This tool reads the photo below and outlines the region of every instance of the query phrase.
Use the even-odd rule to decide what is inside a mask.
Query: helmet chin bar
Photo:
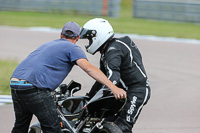
[[[89,42],[89,44],[84,47],[87,49],[91,46],[91,45],[93,42],[92,38],[88,38]]]
[[[114,36],[114,34],[111,35],[113,36],[111,36],[102,44],[98,47],[97,46],[95,50],[93,44],[93,39],[92,38],[88,38],[89,42],[89,44],[85,46],[87,52],[93,55],[97,52],[99,51],[102,52],[106,46],[112,39]]]

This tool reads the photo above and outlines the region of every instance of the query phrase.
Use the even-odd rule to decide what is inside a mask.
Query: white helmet
[[[106,41],[114,36],[114,32],[112,27],[108,21],[104,19],[100,18],[94,18],[96,19],[92,19],[85,23],[85,24],[82,28],[80,34],[80,39],[82,39],[87,38],[89,41],[89,45],[86,46],[86,50],[91,54],[95,54],[102,45],[105,44]]]

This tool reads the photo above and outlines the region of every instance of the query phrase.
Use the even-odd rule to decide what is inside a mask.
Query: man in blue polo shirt
[[[109,80],[106,77],[99,69],[89,63],[85,54],[79,46],[75,45],[79,38],[80,28],[78,24],[74,22],[67,22],[64,26],[61,33],[61,38],[44,44],[31,53],[28,57],[19,64],[12,75],[10,84],[15,114],[16,120],[14,126],[12,130],[13,133],[27,133],[33,114],[37,117],[40,122],[43,132],[54,133],[60,133],[60,128],[58,116],[54,102],[50,92],[56,89],[62,82],[71,70],[75,64],[81,68],[90,76],[94,78],[94,79],[110,88],[113,93],[117,99],[122,98],[126,98],[126,92],[122,89],[117,87]]]

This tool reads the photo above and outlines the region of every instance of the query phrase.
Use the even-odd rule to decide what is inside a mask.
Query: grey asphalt
[[[144,107],[138,120],[133,129],[133,133],[200,133],[200,102],[199,104],[200,94],[200,44],[183,43],[170,41],[155,41],[144,39],[133,39],[142,53],[145,67],[151,83],[152,93],[149,103]],[[5,27],[0,27],[0,59],[8,59],[15,60],[20,62],[33,50],[43,43],[56,39],[60,37],[58,33],[51,33],[39,31],[30,31],[25,28]],[[8,105],[0,106],[0,133],[8,133],[11,131],[15,119],[12,104]],[[63,83],[67,83],[72,79],[79,82],[83,85],[81,91],[76,95],[83,95],[88,92],[94,81],[78,67],[75,67],[67,78]],[[98,67],[99,53],[93,56],[86,53],[90,62]],[[84,46],[88,43],[86,40],[80,40],[77,44],[85,50]],[[32,123],[36,121],[35,117],[32,122]]]

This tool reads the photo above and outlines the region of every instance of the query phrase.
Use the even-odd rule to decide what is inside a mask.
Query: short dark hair
[[[63,37],[67,39],[71,39],[75,40],[77,37],[72,35],[74,35],[74,33],[72,31],[68,30],[64,33],[66,34],[62,34],[62,38]]]

